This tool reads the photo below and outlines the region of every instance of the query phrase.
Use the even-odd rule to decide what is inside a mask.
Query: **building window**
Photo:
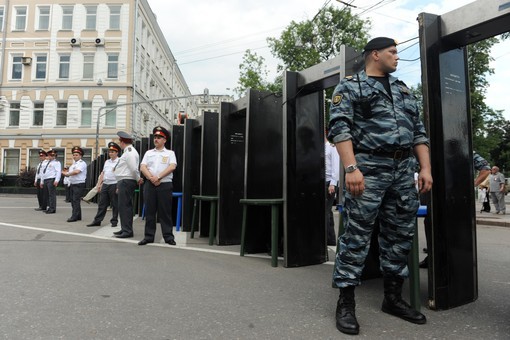
[[[93,53],[92,55],[88,54],[90,55],[84,55],[83,72],[83,79],[93,79],[94,77],[94,57]]]
[[[20,150],[18,149],[4,149],[3,166],[4,172],[8,175],[17,175],[19,174],[20,160]]]
[[[109,29],[115,30],[119,30],[120,28],[120,20],[121,6],[115,5],[111,5],[110,7],[109,5],[110,13],[110,18]]]
[[[42,80],[46,79],[47,60],[47,56],[45,55],[39,55],[35,57],[36,61],[36,69],[35,78],[38,79],[42,79]]]
[[[92,102],[88,101],[84,101],[83,103],[82,101],[81,120],[81,126],[88,127],[90,127],[92,123]]]
[[[106,108],[105,121],[105,127],[110,127],[114,128],[116,125],[116,108]],[[106,106],[115,106],[116,104],[116,102],[106,102]]]
[[[23,65],[22,62],[22,56],[13,56],[12,61],[12,72],[11,79],[16,80],[21,80],[22,78]]]
[[[43,125],[44,111],[44,103],[42,102],[36,102],[35,104],[34,102],[33,119],[33,126],[41,126]]]
[[[62,55],[60,56],[59,73],[59,79],[69,79],[70,63],[70,55]]]
[[[20,116],[20,103],[18,102],[16,103],[11,103],[10,105],[9,124],[10,127],[17,127],[19,126]]]
[[[40,161],[39,156],[39,149],[30,149],[29,152],[29,156],[28,161],[27,168],[36,170]]]
[[[38,12],[39,16],[38,25],[38,30],[47,30],[49,29],[50,19],[50,7],[48,6],[38,6]]]
[[[92,158],[92,148],[82,148],[84,153],[82,157],[82,160],[87,164],[91,164]]]
[[[71,30],[72,28],[73,20],[73,16],[74,6],[62,6],[63,15],[62,18],[62,29],[65,30]]]
[[[97,7],[98,6],[86,6],[86,29],[93,30],[97,29],[96,28]]]
[[[117,79],[118,77],[118,58],[119,58],[118,54],[108,54],[108,61],[107,74],[107,78],[112,79]]]
[[[2,7],[4,6],[0,7],[0,31],[3,31],[4,27],[3,29],[4,17],[4,7]]]
[[[27,11],[27,7],[25,6],[17,6],[14,8],[15,14],[15,23],[14,30],[19,31],[24,31],[26,28]]]
[[[56,125],[59,126],[66,126],[67,124],[67,106],[68,106],[67,102],[61,102],[57,103],[57,117]]]

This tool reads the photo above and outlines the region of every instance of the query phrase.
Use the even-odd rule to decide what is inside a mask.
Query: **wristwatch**
[[[352,165],[348,165],[345,169],[346,173],[351,173],[358,169],[357,165],[355,164],[350,164]]]

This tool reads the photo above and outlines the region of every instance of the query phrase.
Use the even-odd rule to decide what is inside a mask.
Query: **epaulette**
[[[347,76],[343,79],[349,80],[353,80],[354,79],[352,75],[348,75],[350,76]]]
[[[131,148],[132,147],[129,147],[127,148],[129,152],[132,151]]]

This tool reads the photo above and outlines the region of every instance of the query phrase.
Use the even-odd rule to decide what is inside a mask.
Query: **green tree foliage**
[[[340,53],[340,45],[347,45],[359,50],[366,44],[370,27],[370,21],[363,20],[352,14],[349,8],[338,9],[333,6],[330,6],[323,9],[311,20],[304,21],[299,23],[292,21],[288,27],[282,32],[279,38],[268,38],[267,40],[273,55],[284,63],[278,65],[278,72],[285,70],[296,71],[302,70],[324,61],[331,59]]]
[[[368,40],[369,21],[363,20],[352,14],[349,8],[340,9],[330,6],[322,9],[313,19],[300,22],[291,22],[281,34],[279,38],[268,38],[267,40],[273,56],[281,61],[276,69],[279,73],[284,70],[297,71],[302,70],[332,58],[339,54],[340,46],[344,44],[360,50]],[[271,82],[265,80],[268,74],[263,58],[250,51],[246,51],[243,61],[239,67],[241,72],[236,93],[242,95],[249,88],[264,90],[281,93],[282,85],[282,79],[281,75]]]

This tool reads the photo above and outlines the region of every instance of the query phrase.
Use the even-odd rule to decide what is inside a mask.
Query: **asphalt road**
[[[142,238],[143,221],[135,220],[135,240],[121,240],[110,238],[112,227],[87,228],[95,213],[97,205],[83,205],[83,222],[65,223],[70,214],[70,207],[59,198],[56,215],[47,215],[34,211],[36,200],[31,196],[0,195],[0,269],[1,273],[0,338],[7,339],[339,339],[348,337],[336,331],[334,317],[338,291],[331,288],[332,263],[298,268],[271,267],[268,256],[240,257],[236,247],[208,247],[206,243],[173,247],[163,244],[140,247],[135,242]],[[473,303],[446,311],[423,310],[428,319],[427,325],[414,325],[380,312],[382,297],[382,283],[379,279],[366,281],[357,290],[357,313],[361,328],[360,339],[510,339],[510,228],[482,225],[478,230],[479,299]],[[426,270],[421,270],[423,305],[426,298]]]

